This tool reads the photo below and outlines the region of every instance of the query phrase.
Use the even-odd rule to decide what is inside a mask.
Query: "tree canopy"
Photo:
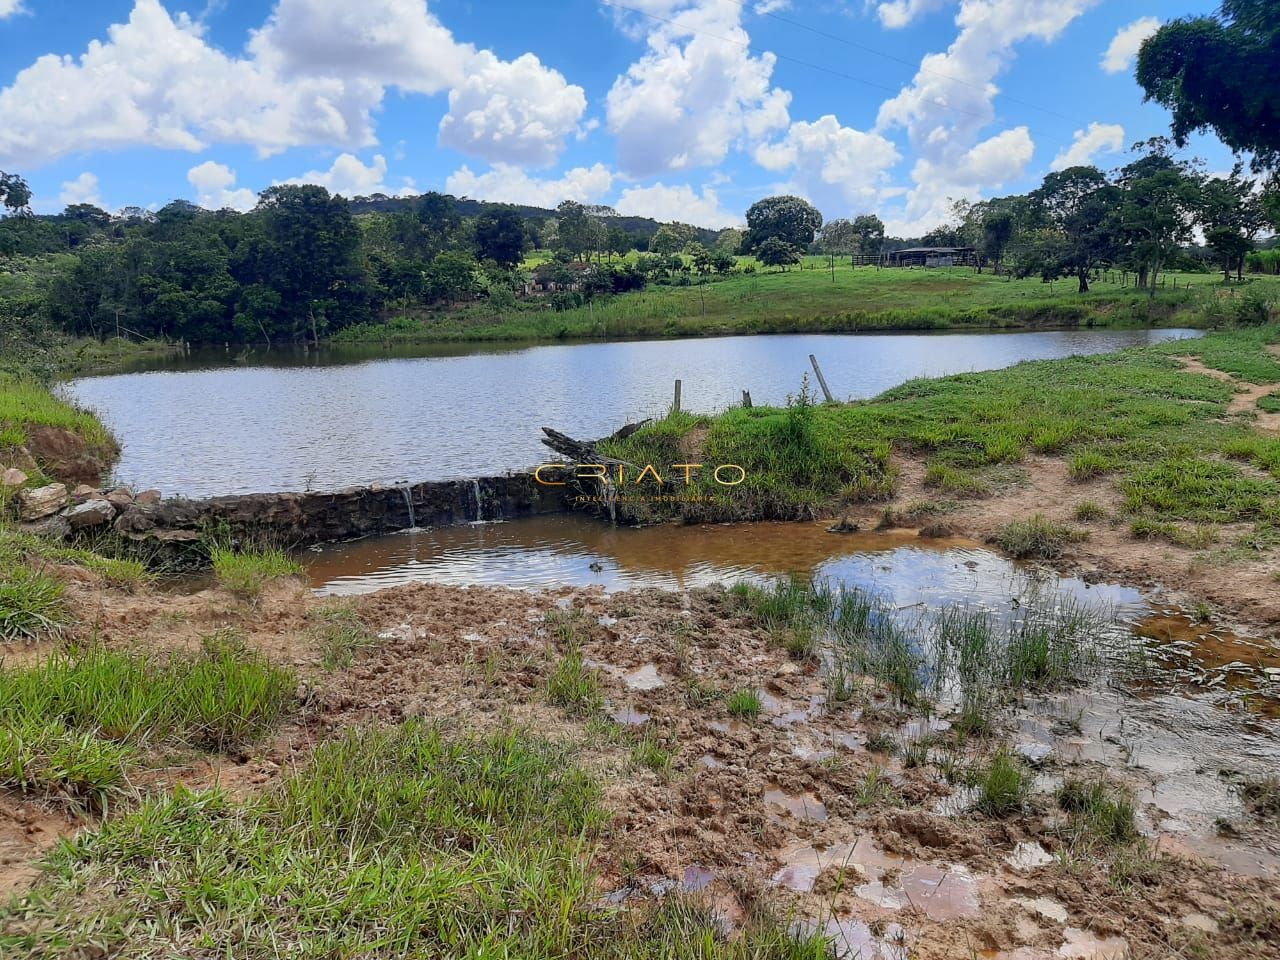
[[[1171,111],[1174,141],[1183,146],[1193,132],[1211,130],[1235,152],[1252,154],[1255,169],[1276,169],[1280,162],[1280,3],[1275,0],[1225,0],[1215,16],[1176,19],[1164,25],[1141,46],[1135,75],[1148,100],[1156,101]]]

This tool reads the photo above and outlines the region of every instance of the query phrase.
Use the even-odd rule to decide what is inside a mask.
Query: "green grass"
[[[1065,459],[1073,475],[1081,480],[1110,474],[1123,487],[1128,511],[1199,522],[1225,522],[1225,514],[1247,521],[1268,511],[1280,516],[1280,443],[1226,418],[1232,386],[1208,377],[1188,374],[1174,357],[1195,350],[1222,366],[1245,369],[1274,363],[1264,346],[1280,340],[1280,328],[1210,334],[1201,340],[1138,348],[1114,354],[1023,363],[1003,370],[908,382],[869,401],[817,405],[803,386],[787,407],[732,408],[713,418],[683,414],[662,420],[607,448],[607,453],[632,463],[736,463],[747,472],[744,484],[718,488],[704,469],[689,492],[711,498],[704,502],[649,504],[629,510],[640,520],[669,517],[692,523],[743,519],[791,519],[840,514],[850,501],[847,492],[871,492],[869,500],[884,497],[896,486],[895,456],[923,460],[933,489],[950,498],[980,494],[1037,449]],[[1247,475],[1233,459],[1269,473],[1267,478]],[[629,493],[657,492],[642,485]]]
[[[1215,300],[1208,291],[1159,290],[1153,303],[1143,291],[1100,280],[1089,294],[1080,297],[1072,283],[1045,284],[1034,278],[1016,280],[962,268],[930,270],[881,270],[837,264],[834,281],[824,258],[806,258],[805,269],[776,272],[762,270],[683,285],[652,284],[643,291],[599,299],[589,306],[555,311],[544,298],[529,298],[504,311],[485,303],[417,318],[395,318],[389,324],[369,323],[342,331],[340,341],[524,340],[558,338],[611,338],[711,336],[732,333],[841,332],[864,330],[933,330],[975,328],[1066,327],[1081,325],[1132,326],[1153,323],[1194,323]],[[1280,284],[1271,278],[1260,278],[1250,285],[1273,297]],[[1179,282],[1210,286],[1205,276],[1179,276]]]
[[[762,710],[762,701],[758,691],[754,689],[743,688],[731,691],[726,698],[725,702],[727,711],[731,716],[744,719],[753,719],[759,716]]]
[[[318,747],[311,762],[265,792],[236,803],[219,791],[178,790],[62,845],[30,895],[0,911],[0,949],[16,960],[63,957],[92,949],[123,958],[212,955],[251,960],[293,956],[600,958],[698,957],[702,960],[819,960],[829,954],[822,938],[792,939],[778,922],[755,921],[733,941],[719,932],[706,908],[675,893],[653,908],[609,909],[599,906],[601,883],[590,864],[605,819],[599,788],[563,748],[520,730],[452,738],[417,722],[393,729],[354,731]]]
[[[54,395],[46,385],[38,381],[19,379],[0,374],[0,447],[25,445],[31,428],[45,426],[67,429],[79,435],[95,450],[115,454],[118,448],[113,438],[96,416]]]
[[[236,595],[248,599],[256,599],[260,597],[267,583],[275,579],[301,575],[304,571],[302,565],[282,550],[275,548],[256,548],[248,547],[239,549],[223,546],[213,546],[210,551],[212,567],[218,583]]]
[[[291,673],[245,651],[231,637],[214,635],[198,655],[162,657],[96,648],[53,656],[36,666],[0,671],[0,717],[5,733],[0,743],[0,781],[20,789],[63,792],[75,796],[104,797],[120,785],[138,750],[155,744],[176,743],[203,749],[224,750],[246,745],[278,722],[292,706],[296,681]]]
[[[1084,834],[1084,838],[1109,847],[1131,843],[1139,838],[1136,817],[1136,806],[1131,793],[1125,788],[1100,778],[1088,780],[1073,778],[1065,781],[1058,791],[1057,797],[1059,806],[1070,814],[1074,825]]]
[[[586,717],[597,713],[603,708],[604,698],[602,685],[597,671],[587,666],[580,651],[575,648],[568,651],[558,662],[547,680],[547,698],[550,703],[563,708],[572,716]]]
[[[991,756],[985,764],[972,771],[971,783],[977,790],[976,807],[991,816],[1004,817],[1022,810],[1031,789],[1032,776],[1022,761],[1015,755],[1002,748]]]
[[[1280,413],[1280,391],[1276,391],[1259,398],[1256,405],[1261,411],[1269,413]]]
[[[1103,505],[1091,500],[1085,500],[1077,504],[1074,513],[1075,519],[1079,522],[1093,522],[1106,519],[1109,515],[1107,510]]]
[[[932,463],[926,469],[923,482],[927,486],[947,495],[957,497],[984,497],[990,495],[991,489],[987,483],[968,470],[945,463]]]
[[[351,666],[360,650],[373,646],[377,638],[350,603],[335,603],[313,610],[311,616],[315,623],[313,633],[320,651],[322,665],[325,670],[331,671]]]
[[[1207,525],[1195,525],[1191,527],[1184,527],[1172,522],[1154,520],[1147,517],[1139,517],[1130,523],[1130,533],[1133,537],[1141,539],[1164,539],[1171,543],[1191,549],[1204,549],[1218,541],[1218,532],[1214,527]]]
[[[631,760],[636,765],[653,771],[664,777],[670,775],[674,760],[675,752],[661,741],[655,733],[650,732],[643,735],[631,748]]]
[[[1085,449],[1074,454],[1069,458],[1068,467],[1071,478],[1078,481],[1082,481],[1101,476],[1116,469],[1116,463],[1109,454],[1097,449]]]
[[[6,571],[0,574],[0,641],[32,641],[47,636],[57,634],[68,621],[69,613],[63,597],[64,589],[61,582],[46,574],[23,566],[8,566]]]
[[[835,594],[827,587],[808,578],[793,575],[787,578],[776,579],[763,586],[744,582],[735,584],[730,592],[742,605],[754,621],[768,631],[785,650],[801,660],[816,654],[820,631],[835,602]]]
[[[1017,559],[1053,560],[1061,556],[1068,545],[1086,537],[1087,533],[1047,520],[1043,515],[1037,514],[1028,519],[1012,521],[1000,529],[992,539],[994,543],[1011,556]]]

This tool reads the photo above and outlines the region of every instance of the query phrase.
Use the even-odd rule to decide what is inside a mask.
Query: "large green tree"
[[[1193,132],[1211,130],[1235,152],[1252,154],[1255,169],[1276,169],[1280,164],[1280,0],[1224,0],[1216,15],[1177,19],[1165,24],[1141,46],[1135,74],[1147,97],[1171,109],[1173,138],[1181,147]]]
[[[519,264],[523,258],[526,241],[523,216],[512,206],[503,206],[486,211],[475,220],[475,239],[478,257],[483,260],[492,260],[503,267],[512,268]]]
[[[1030,196],[1053,229],[1046,236],[1038,258],[1046,277],[1073,275],[1078,279],[1080,293],[1088,292],[1089,275],[1094,267],[1111,259],[1117,251],[1119,225],[1116,219],[1122,195],[1119,188],[1109,182],[1102,172],[1091,166],[1079,166],[1048,174],[1040,188]]]
[[[813,242],[816,234],[823,224],[823,218],[820,212],[808,202],[798,197],[785,195],[766,198],[756,202],[748,210],[746,215],[747,229],[742,246],[743,252],[754,253],[769,239],[775,239],[797,250],[807,249]]]

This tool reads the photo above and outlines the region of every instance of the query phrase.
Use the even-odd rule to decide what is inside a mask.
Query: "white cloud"
[[[826,115],[813,122],[799,121],[792,123],[785,136],[777,142],[758,146],[753,154],[760,165],[771,171],[791,170],[792,181],[785,189],[804,196],[817,205],[828,218],[864,212],[877,208],[881,199],[892,191],[888,183],[888,171],[902,158],[894,144],[879,133],[861,131],[841,125],[834,115]]]
[[[945,219],[951,198],[976,198],[1021,175],[1035,148],[1027,128],[1012,128],[980,142],[981,133],[995,120],[996,77],[1007,67],[1018,44],[1028,40],[1054,41],[1068,25],[1100,0],[962,0],[955,20],[960,31],[945,53],[926,54],[913,81],[896,96],[882,103],[877,121],[880,132],[904,127],[918,160],[912,174],[914,184],[902,209],[892,216],[899,229],[908,234],[923,233]],[[991,180],[977,177],[979,170],[992,174]]]
[[[447,134],[455,145],[488,159],[554,159],[586,108],[582,91],[529,55],[507,65],[491,53],[460,42],[429,13],[425,0],[280,0],[267,22],[252,34],[245,57],[231,57],[206,42],[203,23],[183,13],[171,15],[159,0],[136,0],[128,21],[110,26],[106,41],[93,40],[79,58],[51,54],[40,57],[0,93],[0,161],[30,168],[71,152],[141,145],[196,151],[215,143],[251,143],[264,157],[300,145],[370,146],[376,143],[373,118],[389,86],[408,93],[433,94],[457,88],[461,113],[450,112]],[[476,106],[487,95],[493,103]]]
[[[791,6],[791,0],[757,0],[753,7],[754,12],[758,15],[764,16],[773,13],[789,9]]]
[[[587,203],[598,203],[613,186],[613,174],[601,163],[569,170],[558,178],[534,178],[520,168],[509,164],[497,163],[488,171],[478,175],[465,165],[447,178],[445,191],[458,196],[466,196],[476,199],[553,208],[566,199]]]
[[[207,161],[188,170],[187,180],[196,190],[195,201],[200,207],[211,210],[230,208],[243,212],[253,208],[257,201],[257,195],[248,188],[235,188],[236,174],[229,166],[212,161]]]
[[[953,0],[891,0],[877,4],[876,14],[883,26],[889,29],[899,29],[905,27],[918,18],[948,5]]]
[[[418,193],[411,178],[405,178],[402,185],[394,187],[386,184],[387,162],[382,154],[375,155],[368,166],[353,154],[343,153],[336,158],[327,171],[312,170],[298,177],[276,182],[287,184],[311,184],[324,187],[331,193],[347,197],[366,196],[377,193],[389,195],[412,195]]]
[[[716,229],[741,224],[744,218],[723,208],[715,190],[704,186],[700,194],[688,185],[667,185],[657,183],[650,186],[634,186],[623,189],[614,207],[621,215],[649,217],[661,221],[679,221],[701,227]]]
[[[734,146],[754,144],[787,125],[790,94],[770,85],[776,57],[769,53],[751,55],[748,35],[740,24],[743,8],[731,0],[637,0],[637,8],[664,18],[663,22],[649,24],[646,53],[616,79],[606,98],[606,121],[617,142],[619,167],[627,174],[638,177],[720,163]]]
[[[1113,74],[1123,73],[1130,69],[1136,58],[1143,42],[1160,28],[1161,22],[1157,17],[1143,17],[1120,29],[1114,37],[1102,58],[1101,63],[1102,68],[1106,73]]]
[[[100,188],[99,179],[93,172],[83,172],[76,179],[62,182],[59,197],[59,203],[65,207],[74,204],[85,203],[101,207],[102,201],[99,192]]]
[[[566,137],[577,132],[587,102],[583,87],[569,84],[561,73],[544,66],[535,55],[526,54],[506,63],[486,51],[478,55],[467,77],[455,86],[449,94],[449,112],[440,123],[440,143],[494,162],[523,163],[542,167],[555,162],[564,148]]]
[[[1091,122],[1086,130],[1075,130],[1071,146],[1065,148],[1055,157],[1050,166],[1051,171],[1059,171],[1073,166],[1092,165],[1099,154],[1120,152],[1124,149],[1125,131],[1122,125]]]
[[[17,14],[28,12],[24,6],[22,0],[0,0],[0,19],[4,19]]]
[[[884,217],[889,233],[903,236],[918,236],[950,218],[953,201],[962,198],[974,199],[998,190],[1005,184],[1023,175],[1034,154],[1034,143],[1027,127],[1021,126],[1003,131],[978,143],[966,151],[936,161],[921,157],[913,167],[912,176],[915,185],[907,194],[904,212]]]

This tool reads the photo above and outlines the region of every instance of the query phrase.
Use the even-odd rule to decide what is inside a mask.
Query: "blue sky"
[[[76,201],[156,207],[174,198],[244,209],[271,183],[306,180],[348,195],[445,190],[459,195],[552,206],[562,198],[615,205],[620,211],[717,227],[738,222],[749,203],[772,192],[797,192],[815,202],[828,218],[875,211],[901,236],[921,233],[944,219],[950,200],[1029,190],[1053,167],[1079,161],[1117,167],[1130,143],[1167,131],[1165,111],[1143,101],[1132,76],[1132,53],[1162,19],[1212,12],[1214,0],[638,0],[487,0],[0,0],[0,168],[27,176],[43,213]],[[1188,148],[1213,170],[1229,169],[1231,155],[1213,139],[1199,139]]]

